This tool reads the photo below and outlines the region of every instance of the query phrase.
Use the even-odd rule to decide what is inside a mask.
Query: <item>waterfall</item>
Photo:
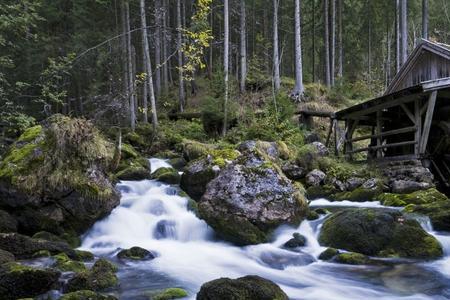
[[[137,299],[145,289],[179,286],[187,289],[193,300],[202,283],[222,277],[235,278],[252,274],[258,275],[275,282],[293,299],[321,300],[326,299],[344,300],[355,299],[375,300],[386,299],[434,299],[421,294],[411,295],[398,294],[382,286],[366,280],[364,273],[357,272],[379,272],[378,267],[341,265],[317,260],[318,255],[326,248],[320,246],[317,239],[325,216],[313,221],[303,221],[298,227],[282,226],[274,232],[272,241],[268,243],[244,247],[238,247],[220,240],[209,226],[188,209],[188,199],[179,195],[179,188],[152,180],[142,181],[122,181],[117,185],[122,194],[121,203],[107,218],[96,223],[83,238],[81,249],[88,250],[99,256],[107,256],[112,260],[119,249],[140,246],[153,252],[157,257],[151,261],[133,262],[117,262],[119,266],[120,290],[120,299]],[[306,246],[292,251],[282,248],[283,244],[292,237],[293,232],[300,232],[307,240]],[[170,166],[165,160],[151,159],[152,172],[161,167]]]

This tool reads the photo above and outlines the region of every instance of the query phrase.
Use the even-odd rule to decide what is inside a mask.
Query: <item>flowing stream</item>
[[[143,296],[152,291],[169,287],[182,287],[189,292],[190,298],[194,299],[201,285],[208,281],[222,277],[236,278],[242,276],[253,274],[261,276],[276,282],[293,299],[332,300],[365,299],[450,299],[450,237],[433,231],[426,219],[421,220],[424,228],[437,237],[445,248],[446,253],[443,259],[432,262],[422,262],[407,260],[387,260],[385,264],[374,266],[351,266],[320,261],[316,258],[325,248],[320,246],[317,239],[324,217],[314,221],[305,221],[297,228],[284,226],[275,231],[273,242],[253,246],[237,247],[216,238],[213,231],[188,208],[188,199],[179,195],[179,188],[151,180],[123,181],[118,186],[122,194],[121,204],[105,219],[96,223],[93,227],[83,238],[82,249],[91,251],[98,256],[108,256],[113,260],[119,249],[139,246],[150,250],[158,256],[151,261],[129,262],[118,262],[119,268],[120,287],[112,291],[122,299],[148,299]],[[291,238],[294,232],[299,232],[307,238],[307,245],[299,252],[288,251],[280,247]],[[151,159],[152,171],[168,165],[164,160]],[[313,203],[317,205],[327,205],[326,199]],[[378,207],[377,203],[365,203],[365,206]],[[348,202],[339,204],[354,205],[354,203]]]

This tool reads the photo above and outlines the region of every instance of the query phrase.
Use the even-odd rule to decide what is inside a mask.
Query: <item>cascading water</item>
[[[150,180],[136,182],[128,181],[121,182],[118,186],[122,193],[121,204],[105,219],[96,223],[83,239],[82,249],[91,251],[97,255],[113,257],[118,249],[139,246],[153,251],[158,256],[152,261],[119,263],[120,288],[116,291],[122,299],[139,299],[145,291],[161,288],[179,286],[188,290],[191,298],[195,298],[196,293],[204,282],[222,277],[234,278],[251,274],[256,274],[276,282],[293,299],[346,299],[449,299],[443,296],[446,292],[450,298],[450,284],[438,285],[438,291],[420,293],[421,283],[414,282],[416,287],[406,291],[391,282],[403,277],[392,274],[392,268],[384,266],[350,266],[318,261],[317,256],[325,249],[319,245],[317,238],[323,219],[312,221],[305,221],[297,228],[284,226],[275,231],[273,242],[254,246],[238,247],[216,239],[213,231],[188,208],[188,199],[178,195],[178,188]],[[307,238],[307,246],[296,252],[283,249],[282,245],[291,238],[294,232],[299,232]],[[152,171],[169,165],[164,160],[152,159]],[[450,262],[442,260],[435,263],[431,268],[438,268],[437,263],[444,263],[448,266]],[[446,281],[450,273],[442,272]],[[429,265],[417,267],[427,269]],[[384,276],[389,271],[389,276]]]

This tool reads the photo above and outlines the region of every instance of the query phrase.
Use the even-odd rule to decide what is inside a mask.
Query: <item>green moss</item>
[[[86,269],[85,265],[81,262],[71,260],[65,253],[61,253],[59,254],[54,256],[55,260],[56,260],[53,266],[54,267],[64,272],[74,272],[78,273],[81,272],[86,271]]]
[[[107,288],[112,287],[118,284],[118,279],[115,273],[117,272],[117,266],[116,266],[107,260],[102,258],[96,261],[91,269],[77,273],[72,279],[70,279],[67,285],[67,292],[73,292],[79,290],[92,290],[94,291],[103,290]]]
[[[167,300],[183,298],[188,296],[187,292],[183,289],[179,288],[169,288],[156,295],[151,299],[156,300]]]
[[[31,256],[34,258],[46,257],[50,257],[51,255],[51,253],[47,250],[41,250],[36,252]]]
[[[108,295],[104,295],[88,290],[82,290],[78,291],[66,294],[61,296],[60,300],[116,300],[117,298]]]
[[[122,146],[121,153],[122,151],[122,156],[124,159],[133,158],[137,158],[139,155],[132,145],[125,143],[123,143]]]
[[[36,139],[42,132],[42,127],[41,125],[38,125],[31,127],[24,131],[24,133],[19,137],[17,141],[20,142],[30,142]]]
[[[153,173],[152,174],[152,179],[153,179],[170,184],[178,184],[180,181],[181,177],[177,170],[176,170],[172,168],[159,168]]]
[[[385,193],[381,193],[383,194],[378,195],[376,199],[376,200],[380,201],[381,204],[386,206],[390,206],[399,207],[406,206],[406,202],[405,201],[401,199],[401,195],[397,194]]]
[[[90,261],[94,260],[94,256],[91,252],[87,251],[79,250],[73,250],[75,251],[76,259],[79,261]]]
[[[334,186],[327,184],[326,184],[322,186],[310,186],[306,191],[307,199],[312,200],[320,198],[327,198],[337,192],[336,188]]]
[[[315,220],[319,218],[319,214],[317,212],[313,211],[309,211],[309,212],[306,218],[308,220]]]
[[[335,200],[339,201],[346,200],[353,201],[357,202],[370,201],[376,200],[378,196],[382,193],[382,188],[383,187],[379,186],[373,189],[366,189],[362,187],[359,187],[352,191],[338,193],[332,196]]]
[[[184,157],[187,161],[191,161],[208,155],[211,151],[215,149],[215,146],[198,142],[190,140],[187,140],[183,141],[183,153]]]
[[[240,154],[239,152],[233,149],[219,149],[215,150],[212,150],[207,153],[212,156],[214,165],[217,165],[222,168],[222,167],[226,166],[227,162],[228,161],[232,161],[236,159]]]
[[[336,262],[344,264],[361,265],[366,264],[369,262],[369,258],[363,254],[351,252],[349,253],[342,253],[337,255],[334,259]]]
[[[25,171],[30,163],[35,160],[33,153],[39,146],[38,144],[30,143],[24,145],[20,147],[16,145],[12,146],[12,147],[4,159],[0,164],[0,178],[8,179],[11,183],[15,183],[18,180],[15,180],[19,175]]]

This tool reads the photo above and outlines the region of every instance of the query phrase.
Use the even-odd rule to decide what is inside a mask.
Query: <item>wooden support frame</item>
[[[419,154],[422,155],[425,153],[428,141],[429,134],[430,132],[433,115],[437,97],[437,90],[434,90],[429,96],[427,109],[425,119],[423,126],[423,131],[421,137],[420,146],[420,150]]]
[[[376,114],[376,126],[377,144],[377,148],[376,154],[377,158],[381,158],[383,155],[383,150],[381,147],[383,141],[382,136],[382,119],[381,121],[382,114],[381,110],[378,110]]]

